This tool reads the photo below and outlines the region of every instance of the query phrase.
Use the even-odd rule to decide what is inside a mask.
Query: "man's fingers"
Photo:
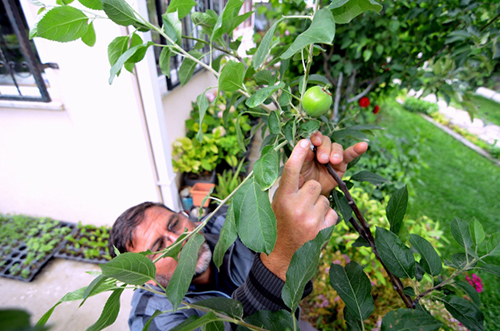
[[[368,145],[366,142],[360,142],[348,148],[344,151],[344,161],[345,163],[349,163],[367,151]]]
[[[331,226],[335,224],[338,218],[338,216],[336,212],[330,207],[330,204],[328,200],[329,199],[322,195],[320,195],[317,200],[315,204],[316,208],[317,208],[320,215],[324,215],[324,219],[322,223],[320,225],[321,229],[320,230]]]
[[[292,193],[296,192],[299,188],[299,178],[301,170],[307,155],[310,150],[310,141],[303,139],[297,143],[284,167],[279,188],[279,189],[285,193]]]

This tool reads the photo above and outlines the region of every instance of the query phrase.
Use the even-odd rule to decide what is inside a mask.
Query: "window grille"
[[[147,0],[147,4],[149,19],[151,23],[158,26],[162,26],[162,15],[166,12],[167,4],[167,0]],[[166,77],[167,86],[167,90],[171,90],[180,84],[178,73],[178,71],[182,62],[182,58],[179,54],[171,57],[171,67],[170,78]],[[195,6],[194,11],[203,12],[209,9],[211,9],[218,13],[223,9],[228,0],[199,0],[197,5]],[[201,27],[195,25],[191,22],[189,14],[182,20],[183,28],[183,34],[186,35],[193,36],[201,39]],[[197,41],[182,39],[182,48],[187,51],[193,50]],[[158,47],[154,47],[157,71],[159,76],[162,75],[159,65],[159,60],[161,49]],[[156,31],[152,31],[152,36],[153,42],[165,44],[166,40],[160,35]],[[206,53],[209,49],[207,45],[200,51]],[[209,57],[207,56],[202,60],[207,64],[209,60]],[[200,70],[202,66],[198,65],[195,68],[195,72]],[[218,56],[218,54],[214,54],[214,58]]]
[[[2,0],[0,6],[0,99],[24,101],[36,101],[51,102],[42,74],[43,70],[47,67],[58,68],[56,64],[51,63],[47,64],[41,64],[39,59],[33,42],[28,39],[28,30],[26,22],[20,8],[19,0]]]

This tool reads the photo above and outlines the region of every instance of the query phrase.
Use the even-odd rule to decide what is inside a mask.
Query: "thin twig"
[[[348,99],[347,102],[348,103],[356,102],[357,101],[369,93],[374,86],[375,86],[378,81],[380,77],[376,77],[376,78],[372,80],[372,81],[363,92],[360,93],[352,98]]]
[[[379,261],[387,273],[394,288],[399,295],[401,297],[407,308],[413,309],[414,305],[410,297],[409,297],[403,292],[404,286],[399,278],[395,276],[390,272],[385,264],[384,264],[376,247],[374,238],[368,224],[364,218],[356,204],[353,199],[346,185],[328,162],[325,166],[328,172],[334,179],[344,194],[348,202],[356,217],[361,225],[362,230],[364,234],[354,227],[368,242],[372,250]],[[351,224],[353,223],[351,220]]]

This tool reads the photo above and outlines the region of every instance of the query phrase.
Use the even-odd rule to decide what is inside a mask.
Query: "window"
[[[167,4],[167,0],[147,0],[148,15],[151,23],[158,26],[162,26],[162,14],[166,12]],[[166,77],[167,90],[171,90],[180,84],[178,73],[179,68],[182,62],[182,58],[179,54],[172,57],[170,78]],[[228,0],[199,0],[197,5],[194,7],[194,11],[203,12],[209,9],[211,9],[219,13],[224,7]],[[193,36],[196,38],[201,38],[201,27],[194,26],[190,20],[189,15],[182,20],[183,28],[183,34]],[[183,39],[182,46],[187,52],[194,48],[196,41]],[[153,42],[165,44],[166,42],[164,38],[159,35],[156,31],[152,31],[152,36]],[[154,47],[157,71],[159,76],[162,75],[159,65],[160,48]],[[208,46],[202,49],[202,52],[208,52]],[[201,69],[201,66],[197,65],[195,72]],[[204,60],[208,63],[208,55]]]
[[[28,38],[28,31],[26,22],[20,8],[19,0],[3,0],[0,4],[0,100],[40,101],[47,102],[51,102],[43,77],[43,71],[45,67],[57,68],[57,64],[41,64],[34,45]]]

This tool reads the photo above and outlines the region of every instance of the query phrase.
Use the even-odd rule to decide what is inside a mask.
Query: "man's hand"
[[[317,180],[321,185],[321,194],[327,196],[338,185],[323,165],[329,162],[340,177],[342,177],[346,171],[348,164],[367,151],[368,145],[366,142],[361,142],[344,150],[341,144],[331,142],[329,137],[323,136],[320,132],[316,132],[310,138],[313,145],[317,147],[316,159],[312,150],[309,150],[300,174],[299,183],[299,187],[309,180]]]
[[[284,167],[280,183],[273,200],[272,207],[277,219],[277,240],[274,248],[269,256],[262,253],[260,257],[263,263],[269,270],[282,279],[286,281],[286,272],[292,257],[296,250],[308,241],[314,239],[320,230],[332,226],[337,222],[338,216],[332,208],[326,195],[330,193],[337,184],[323,166],[316,162],[325,163],[330,162],[337,173],[341,176],[345,173],[348,163],[366,151],[367,143],[360,143],[353,146],[344,151],[341,145],[331,143],[328,137],[324,137],[319,133],[315,133],[311,138],[312,144],[318,148],[316,161],[308,140],[304,139],[298,142]]]

